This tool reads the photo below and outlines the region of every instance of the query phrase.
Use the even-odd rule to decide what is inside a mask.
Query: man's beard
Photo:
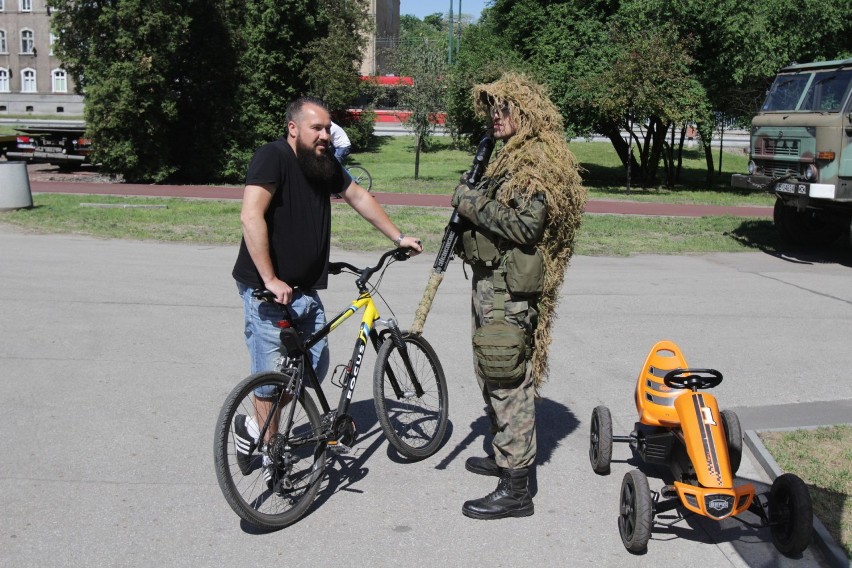
[[[333,189],[330,185],[338,174],[337,161],[329,152],[325,151],[318,155],[313,146],[303,145],[298,141],[296,155],[302,172],[310,183],[317,189],[329,191]]]

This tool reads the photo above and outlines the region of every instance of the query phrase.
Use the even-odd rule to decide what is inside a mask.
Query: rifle
[[[415,318],[409,333],[415,335],[421,335],[424,324],[439,286],[443,278],[443,274],[454,256],[454,249],[458,239],[465,227],[465,222],[456,209],[454,209],[449,222],[446,228],[438,254],[434,263],[432,272],[420,303],[415,313]],[[489,130],[480,140],[471,168],[467,174],[465,182],[470,189],[474,189],[480,180],[486,168],[495,144],[496,143]]]

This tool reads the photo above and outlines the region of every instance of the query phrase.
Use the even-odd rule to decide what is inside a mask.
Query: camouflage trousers
[[[488,381],[477,373],[477,380],[486,406],[486,410],[494,437],[492,443],[497,465],[504,468],[525,468],[534,464],[536,453],[535,392],[529,364],[526,375],[513,383]],[[472,282],[472,332],[492,320],[494,289],[491,270],[475,267]],[[526,332],[530,339],[537,323],[538,316],[535,305],[524,298],[514,297],[505,292],[505,321],[521,326]]]

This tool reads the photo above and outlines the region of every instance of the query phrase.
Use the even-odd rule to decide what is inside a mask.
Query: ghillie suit
[[[538,302],[539,320],[534,337],[535,347],[531,362],[536,391],[543,385],[549,373],[548,354],[551,338],[551,327],[556,315],[555,311],[568,262],[573,253],[574,238],[580,224],[587,194],[581,183],[577,162],[566,142],[562,119],[556,107],[550,100],[544,87],[533,82],[523,74],[507,73],[495,82],[474,86],[473,91],[475,109],[478,113],[487,115],[493,107],[508,104],[516,131],[490,162],[484,177],[495,179],[506,177],[496,196],[496,201],[507,207],[513,198],[529,199],[538,192],[546,197],[547,217],[544,234],[536,246],[544,258],[544,286]]]

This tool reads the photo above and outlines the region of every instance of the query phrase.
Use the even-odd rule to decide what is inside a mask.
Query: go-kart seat
[[[655,426],[674,427],[679,425],[679,419],[674,406],[675,399],[687,391],[682,389],[672,389],[664,384],[664,378],[667,373],[675,369],[687,369],[688,365],[679,347],[673,341],[663,340],[656,343],[652,348],[639,374],[636,387],[635,400],[640,422],[647,425]]]

